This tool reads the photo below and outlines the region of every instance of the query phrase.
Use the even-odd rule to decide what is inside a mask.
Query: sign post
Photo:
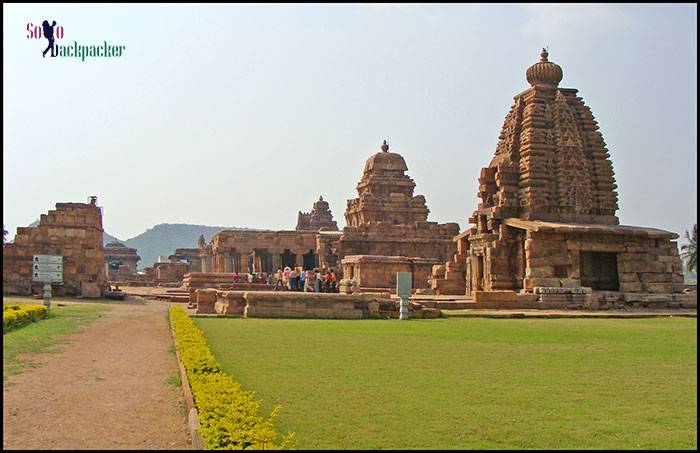
[[[412,274],[409,272],[397,272],[397,294],[400,299],[400,308],[399,319],[404,320],[409,319],[408,309],[409,299],[411,295],[412,283]]]
[[[47,308],[47,313],[50,313],[51,303],[52,291],[51,283],[62,283],[62,269],[63,267],[62,256],[44,255],[33,255],[33,281],[38,282],[43,282],[43,296],[44,304]]]

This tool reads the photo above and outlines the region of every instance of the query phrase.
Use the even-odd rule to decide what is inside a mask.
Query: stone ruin
[[[104,251],[105,261],[107,265],[107,277],[112,282],[127,280],[135,275],[137,271],[137,265],[141,258],[139,256],[136,249],[130,248],[118,241],[114,241],[104,245]]]
[[[187,262],[188,270],[192,272],[201,272],[202,266],[199,248],[177,248],[172,255],[168,257],[169,260],[175,262]],[[200,240],[204,241],[203,235],[200,235]]]
[[[52,285],[54,295],[79,295],[85,297],[100,297],[104,292],[107,279],[103,240],[102,215],[101,209],[96,204],[96,198],[92,198],[91,203],[56,203],[56,209],[41,215],[38,227],[18,227],[14,241],[3,245],[3,294],[29,295],[42,293],[42,283],[32,283],[33,255],[63,255],[63,283]]]
[[[619,304],[666,300],[670,306],[678,302],[685,283],[674,233],[652,228],[619,225],[616,185],[610,156],[593,115],[575,89],[558,87],[563,75],[561,67],[549,61],[547,51],[543,50],[540,61],[527,69],[526,78],[532,87],[515,96],[515,102],[505,119],[493,159],[480,173],[478,194],[480,203],[469,220],[474,226],[456,237],[457,253],[449,263],[434,268],[432,286],[438,294],[463,294],[487,301],[489,295],[477,293],[507,290],[533,295],[529,298],[566,306],[581,294],[589,294],[585,300],[594,305],[600,300]]]
[[[337,231],[338,227],[336,222],[333,218],[328,202],[323,200],[323,196],[320,196],[318,201],[313,204],[313,210],[309,213],[304,213],[300,211],[298,215],[296,230],[315,231]]]

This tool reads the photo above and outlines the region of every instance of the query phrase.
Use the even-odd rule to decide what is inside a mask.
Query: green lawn
[[[375,449],[475,449],[547,449],[605,449],[697,448],[697,319],[679,318],[631,319],[451,319],[398,321],[394,320],[298,320],[198,318],[194,321],[204,332],[212,350],[226,372],[264,401],[265,414],[277,403],[283,406],[276,425],[279,433],[295,432],[298,448]]]
[[[7,380],[10,375],[21,372],[24,368],[34,366],[33,362],[20,354],[32,354],[58,351],[57,346],[63,342],[62,335],[78,332],[85,325],[95,319],[110,308],[106,305],[83,303],[78,305],[58,306],[61,301],[53,299],[51,309],[51,313],[47,319],[25,325],[9,331],[3,335],[3,382]],[[11,298],[3,298],[3,304],[43,304],[43,300],[9,297]]]

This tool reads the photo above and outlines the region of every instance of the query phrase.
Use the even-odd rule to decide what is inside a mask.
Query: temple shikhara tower
[[[333,219],[332,213],[328,202],[323,200],[323,196],[320,196],[318,201],[314,203],[312,211],[308,213],[299,212],[296,230],[318,231],[322,230],[331,231],[337,231],[338,229],[337,223]]]
[[[548,60],[548,52],[543,49],[540,61],[527,69],[526,78],[531,87],[516,96],[502,127],[494,157],[480,173],[478,195],[481,201],[469,220],[474,226],[457,237],[458,251],[452,262],[434,272],[434,288],[439,292],[472,294],[476,291],[511,290],[538,293],[537,288],[549,288],[542,292],[567,293],[550,288],[590,288],[594,291],[612,291],[620,294],[643,293],[672,293],[682,291],[684,281],[674,233],[652,228],[621,226],[616,215],[618,197],[610,155],[591,111],[577,94],[577,89],[558,87],[564,75],[561,67]]]
[[[329,246],[341,261],[344,277],[353,280],[359,287],[391,287],[395,285],[396,271],[412,272],[414,288],[426,288],[432,266],[453,254],[455,250],[455,244],[452,238],[460,231],[457,223],[438,224],[427,220],[429,211],[424,195],[414,195],[415,182],[405,173],[408,169],[403,156],[390,151],[385,140],[378,152],[370,156],[365,165],[363,175],[357,186],[358,198],[348,200],[345,215],[347,225],[343,230],[342,236]]]

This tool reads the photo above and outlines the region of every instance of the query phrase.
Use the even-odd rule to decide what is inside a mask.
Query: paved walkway
[[[178,374],[176,358],[169,350],[173,344],[166,316],[169,304],[165,302],[135,300],[110,303],[112,309],[89,325],[81,333],[69,335],[69,343],[60,346],[62,352],[32,356],[41,365],[10,377],[3,390],[3,449],[190,449],[184,413],[181,388],[167,383],[169,378]]]

